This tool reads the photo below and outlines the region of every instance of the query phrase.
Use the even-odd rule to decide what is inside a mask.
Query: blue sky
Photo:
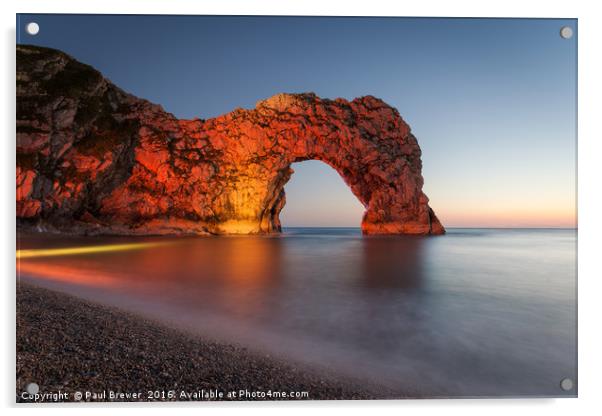
[[[375,95],[398,109],[417,137],[423,152],[425,190],[433,207],[446,226],[575,226],[576,134],[576,60],[577,22],[571,19],[476,19],[164,16],[19,15],[17,42],[58,48],[99,69],[109,79],[131,93],[161,104],[166,110],[181,118],[207,118],[226,113],[237,107],[253,108],[256,101],[280,92],[313,92],[328,98]],[[323,225],[358,226],[363,209],[334,170],[320,162],[310,161],[293,166],[296,172],[286,188],[288,201],[281,217],[285,226]],[[41,25],[37,36],[26,35],[23,27],[32,20]],[[558,36],[561,26],[572,26],[576,36],[567,40]]]

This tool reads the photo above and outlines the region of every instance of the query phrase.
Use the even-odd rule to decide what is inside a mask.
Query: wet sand
[[[254,400],[369,399],[391,397],[390,393],[373,386],[360,385],[358,382],[250,351],[245,348],[200,338],[194,335],[168,328],[160,324],[120,310],[84,301],[72,296],[20,282],[17,286],[17,368],[16,398],[18,402],[31,402],[28,395],[22,395],[31,381],[39,384],[39,393],[68,393],[58,401],[76,401],[75,392],[81,392],[83,401]]]

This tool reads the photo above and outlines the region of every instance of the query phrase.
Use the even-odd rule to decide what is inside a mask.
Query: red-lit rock
[[[75,233],[157,234],[172,233],[266,233],[280,231],[279,213],[285,203],[284,187],[292,173],[290,166],[293,162],[312,159],[321,160],[335,169],[367,209],[361,225],[365,234],[443,234],[444,230],[422,193],[421,152],[415,137],[396,110],[377,98],[366,96],[350,101],[321,99],[313,94],[280,94],[259,102],[253,110],[238,110],[210,120],[178,120],[159,106],[126,93],[102,77],[100,73],[58,51],[30,46],[17,46],[17,218],[20,226]]]

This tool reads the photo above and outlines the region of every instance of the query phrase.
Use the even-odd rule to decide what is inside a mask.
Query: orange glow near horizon
[[[558,188],[565,191],[558,191],[553,187],[542,187],[532,189],[520,182],[516,181],[513,189],[506,189],[500,185],[488,191],[477,192],[476,189],[489,189],[483,184],[462,190],[453,189],[437,190],[431,190],[431,197],[429,203],[442,223],[446,227],[491,228],[577,228],[577,202],[571,183],[562,187],[559,183]]]
[[[458,227],[479,228],[483,227],[504,228],[577,228],[577,219],[575,210],[542,211],[536,210],[496,210],[482,211],[460,210],[447,211],[443,210],[438,215],[444,226],[451,227]]]

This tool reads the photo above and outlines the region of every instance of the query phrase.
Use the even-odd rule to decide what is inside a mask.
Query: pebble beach
[[[166,327],[160,324],[120,310],[91,303],[68,295],[19,282],[17,286],[17,361],[16,402],[65,401],[150,401],[263,400],[340,400],[385,398],[387,393],[348,380],[252,351],[240,346],[216,342]],[[37,397],[31,394],[32,390],[38,392]]]

